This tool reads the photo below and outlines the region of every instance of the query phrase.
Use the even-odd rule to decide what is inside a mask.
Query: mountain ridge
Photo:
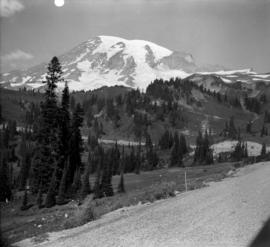
[[[263,74],[256,78],[256,73],[246,69],[230,71],[224,69],[220,66],[210,66],[206,67],[197,65],[192,55],[185,52],[173,51],[149,41],[141,40],[129,40],[118,37],[101,35],[87,40],[60,56],[59,59],[62,65],[64,78],[68,81],[71,90],[75,91],[96,89],[103,86],[111,86],[115,85],[124,86],[135,88],[145,89],[153,80],[158,78],[167,79],[174,77],[185,78],[194,74],[214,74],[220,77],[226,83],[236,82],[238,79],[242,79],[244,83],[260,81],[270,82],[270,74]],[[1,75],[0,85],[6,88],[13,89],[18,89],[24,87],[31,89],[43,88],[42,82],[45,78],[46,64],[42,63],[23,71],[14,71],[7,73]],[[64,83],[57,85],[61,88]]]

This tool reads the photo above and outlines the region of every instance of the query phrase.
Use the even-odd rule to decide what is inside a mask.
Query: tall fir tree
[[[67,176],[68,166],[69,161],[67,161],[67,166],[63,168],[65,169],[63,170],[61,179],[58,191],[58,194],[56,202],[59,205],[61,205],[66,203],[66,184]]]
[[[101,184],[101,178],[103,166],[104,152],[103,148],[98,146],[97,146],[94,153],[95,159],[97,160],[97,164],[96,175],[95,182],[93,190],[94,194],[94,199],[102,197],[101,191],[101,187],[100,182]]]
[[[81,154],[83,150],[83,144],[80,129],[82,127],[83,119],[83,111],[80,104],[78,103],[72,117],[71,132],[71,136],[69,145],[70,149],[69,160],[69,164],[67,178],[67,186],[70,186],[73,182],[75,171],[79,172],[82,168]]]
[[[4,202],[7,200],[11,200],[12,193],[9,178],[8,165],[5,159],[1,159],[0,162],[1,162],[0,165],[0,202]]]
[[[125,192],[124,177],[125,163],[125,159],[123,158],[121,159],[120,168],[120,180],[118,186],[118,193],[123,193]],[[122,158],[124,155],[124,151],[122,151]]]
[[[22,133],[22,137],[20,143],[18,154],[20,158],[20,165],[21,167],[19,175],[19,189],[22,190],[25,188],[27,181],[27,180],[29,177],[30,170],[31,168],[31,164],[32,148],[30,144],[31,143],[26,140],[26,133]]]
[[[141,153],[141,142],[139,142],[139,144],[137,148],[136,159],[136,165],[135,172],[136,174],[140,174],[142,160]],[[124,146],[123,145],[122,156],[121,162],[123,162],[125,164]],[[124,170],[125,172],[125,167],[123,168]]]
[[[235,126],[234,119],[234,117],[232,116],[229,121],[228,129],[228,133],[230,138],[235,139],[237,138],[237,130]]]
[[[61,106],[60,108],[59,131],[59,154],[57,174],[56,173],[57,181],[57,185],[56,185],[58,193],[57,194],[57,198],[56,202],[60,205],[66,203],[65,195],[67,190],[67,179],[68,171],[70,167],[69,158],[70,148],[69,143],[70,145],[70,135],[71,137],[70,128],[70,98],[69,89],[67,83],[65,83],[65,86],[62,92]]]
[[[82,185],[80,193],[80,200],[83,200],[87,195],[91,193],[91,186],[89,180],[91,167],[93,162],[94,162],[94,156],[92,152],[90,150],[89,152],[88,163],[86,165],[83,176],[82,181]]]
[[[109,150],[108,150],[105,156],[105,160],[103,168],[103,172],[101,182],[101,195],[105,197],[113,196],[114,194],[112,184],[112,163],[111,159],[113,152],[113,150],[111,149]]]
[[[65,86],[62,93],[62,97],[60,110],[59,129],[59,158],[58,167],[57,180],[60,181],[63,173],[64,168],[68,169],[68,160],[70,151],[69,144],[71,134],[70,131],[70,102],[69,89],[67,83],[65,83]]]
[[[37,142],[34,159],[33,160],[33,172],[31,188],[36,192],[39,185],[42,191],[47,192],[50,187],[51,190],[50,195],[54,194],[55,188],[52,187],[56,185],[56,181],[52,184],[51,180],[57,180],[51,176],[55,175],[56,177],[56,172],[58,163],[59,153],[59,143],[58,138],[59,130],[58,132],[60,114],[59,113],[59,109],[57,105],[57,98],[55,90],[57,86],[57,83],[63,81],[62,70],[60,63],[57,57],[53,57],[49,64],[45,82],[46,84],[46,88],[44,96],[44,100],[41,104],[41,110],[38,133],[37,138]]]
[[[174,140],[174,143],[171,151],[170,164],[171,168],[173,166],[180,166],[182,165],[183,151],[181,148],[179,136],[177,132],[175,132],[173,140]]]
[[[183,155],[187,153],[188,151],[188,149],[185,137],[182,133],[180,136],[179,144],[180,146],[180,151]]]
[[[154,149],[151,137],[149,133],[147,131],[145,134],[146,141],[145,145],[146,151],[146,158],[147,164],[146,166],[147,170],[151,170],[157,167],[158,163],[158,157]]]
[[[196,140],[196,146],[194,156],[194,162],[195,164],[206,165],[211,164],[214,162],[213,157],[213,152],[210,146],[209,136],[207,130],[204,135],[204,137],[201,132],[202,131],[199,131],[198,136]]]

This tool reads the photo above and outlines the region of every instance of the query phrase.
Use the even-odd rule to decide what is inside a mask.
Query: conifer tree
[[[267,129],[263,123],[263,125],[261,130],[261,134],[260,134],[262,138],[264,135],[268,135],[268,133]]]
[[[101,180],[101,173],[103,166],[103,155],[104,153],[102,148],[101,147],[97,147],[95,150],[95,154],[94,154],[96,158],[98,163],[97,164],[96,176],[95,180],[94,189],[93,188],[94,194],[94,199],[96,198],[100,198],[102,196],[101,193],[101,188],[100,184]]]
[[[260,154],[261,156],[265,156],[266,154],[266,145],[264,142],[262,145],[261,153]]]
[[[31,166],[31,161],[32,151],[29,143],[26,143],[26,133],[23,133],[19,148],[19,152],[20,160],[21,167],[19,175],[19,188],[21,191],[24,187],[25,189],[27,179],[28,179]]]
[[[202,136],[202,134],[199,130],[198,136],[196,142],[196,146],[194,156],[194,163],[198,163],[204,165],[212,164],[213,162],[213,153],[210,147],[209,137],[208,136],[208,132],[206,131],[204,136]]]
[[[182,154],[186,154],[188,151],[188,150],[185,137],[182,133],[180,136],[179,144],[180,146],[180,151]]]
[[[91,193],[91,186],[89,180],[90,172],[90,168],[93,162],[93,153],[92,155],[89,151],[89,156],[88,163],[85,168],[82,180],[82,184],[80,196],[81,198],[79,199],[83,200],[87,195]]]
[[[71,131],[70,145],[69,164],[67,178],[67,186],[68,186],[73,183],[73,182],[75,171],[79,172],[82,167],[81,156],[81,152],[83,151],[82,140],[80,129],[82,125],[83,120],[82,116],[83,114],[82,109],[79,103],[78,103],[76,107],[76,109],[73,114],[72,120]]]
[[[0,164],[0,202],[5,202],[6,200],[10,200],[12,195],[8,173],[8,169],[6,160],[1,157]]]
[[[183,151],[181,149],[180,143],[179,136],[177,132],[175,132],[174,137],[174,143],[172,148],[170,162],[170,166],[178,166],[182,165],[182,161]]]
[[[43,202],[43,195],[40,187],[38,190],[37,199],[36,203],[37,203],[38,208],[42,208],[43,204],[42,206]]]
[[[243,159],[244,157],[248,155],[247,150],[247,146],[240,140],[239,140],[236,145],[233,152],[232,152],[231,156],[235,161],[239,161]]]
[[[140,174],[142,160],[141,155],[141,142],[139,142],[139,146],[137,148],[136,161],[136,165],[135,172],[136,174]],[[124,145],[123,147],[122,154],[122,158],[121,163],[122,161],[125,165],[124,149]],[[125,170],[125,166],[123,169]]]
[[[118,191],[119,193],[123,193],[125,192],[124,179],[124,168],[125,170],[124,165],[125,165],[124,160],[121,162],[121,164],[120,179],[118,187]]]
[[[45,207],[49,208],[52,207],[56,205],[56,183],[57,178],[56,176],[57,168],[55,168],[55,169],[52,176],[49,187],[45,200]]]
[[[233,115],[230,119],[228,129],[230,139],[231,138],[235,139],[237,136],[237,131],[234,123],[234,119]]]
[[[28,198],[27,189],[25,189],[24,192],[23,200],[22,203],[21,210],[26,210],[28,205]]]
[[[158,162],[158,158],[153,146],[152,139],[151,141],[151,137],[146,131],[145,135],[146,139],[146,145],[145,143],[146,149],[146,154],[147,166],[148,170],[152,170],[153,169],[157,166]]]
[[[69,93],[69,89],[67,83],[65,83],[65,86],[62,93],[62,97],[60,110],[59,129],[59,140],[58,138],[59,144],[59,152],[58,163],[57,180],[58,184],[60,182],[63,174],[63,170],[66,169],[67,171],[68,167],[68,162],[70,150],[69,147],[70,135],[70,121],[69,104],[70,100]]]
[[[70,107],[72,112],[75,110],[76,104],[74,96],[72,95],[70,98]]]
[[[194,156],[194,162],[198,162],[202,160],[202,153],[203,137],[201,131],[199,131],[198,134],[196,141],[196,146]]]
[[[252,131],[252,123],[253,122],[249,121],[246,126],[246,131],[247,133],[251,133]]]
[[[113,196],[114,192],[113,191],[111,180],[112,180],[112,163],[110,157],[111,159],[112,154],[112,150],[108,150],[108,151],[105,156],[106,158],[104,165],[102,177],[101,182],[101,195],[106,197]]]
[[[119,167],[120,159],[120,153],[119,151],[117,142],[116,142],[113,149],[112,150],[112,155],[111,159],[112,165],[112,175],[115,175],[119,173],[119,171],[120,165]]]
[[[33,162],[33,168],[32,187],[35,191],[40,183],[41,190],[46,192],[52,184],[50,181],[52,178],[53,171],[57,169],[59,154],[58,155],[59,145],[58,136],[59,110],[57,104],[57,98],[55,90],[57,86],[57,83],[63,81],[62,73],[63,74],[61,66],[57,57],[53,57],[48,66],[48,71],[46,77],[46,88],[44,96],[44,100],[41,105],[41,113],[40,117],[38,133],[37,138],[37,145]],[[56,183],[53,184],[56,186]]]
[[[68,168],[67,168],[69,165],[69,161],[67,165],[65,168],[64,168],[61,179],[58,192],[57,201],[56,201],[58,205],[61,205],[65,203],[66,202],[65,198],[66,194],[66,184],[67,174]]]

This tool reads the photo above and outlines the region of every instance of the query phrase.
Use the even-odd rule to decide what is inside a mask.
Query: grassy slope
[[[44,209],[38,210],[35,206],[27,211],[20,211],[19,208],[21,204],[21,198],[14,201],[7,205],[4,205],[2,213],[2,228],[3,232],[9,239],[12,242],[18,241],[25,238],[41,234],[45,234],[46,232],[55,231],[76,226],[87,222],[89,216],[85,212],[86,208],[93,207],[94,215],[95,218],[114,210],[125,206],[134,205],[140,202],[150,202],[170,196],[174,196],[174,191],[185,191],[184,180],[184,168],[174,168],[172,169],[165,169],[148,172],[144,172],[139,175],[129,174],[125,174],[125,186],[127,193],[123,194],[117,194],[113,197],[100,199],[94,204],[90,201],[86,200],[86,204],[79,206],[74,201],[64,206],[57,206],[50,209]],[[187,168],[187,174],[188,190],[192,190],[204,186],[204,182],[215,181],[225,178],[230,170],[234,169],[234,165],[229,163],[217,164],[212,166],[196,167]],[[114,176],[112,181],[115,192],[119,181],[119,176]],[[30,202],[34,202],[34,198],[30,198]],[[93,178],[91,178],[91,184],[93,185]]]

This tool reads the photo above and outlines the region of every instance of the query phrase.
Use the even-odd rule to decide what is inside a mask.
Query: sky
[[[258,72],[270,72],[270,0],[65,0],[64,7],[56,7],[53,0],[0,0],[0,49],[1,71],[5,72],[16,69],[24,69],[42,62],[48,62],[55,55],[61,55],[87,39],[100,35],[116,36],[128,39],[141,39],[151,41],[172,50],[190,52],[198,64],[216,64],[235,69],[252,68]]]

